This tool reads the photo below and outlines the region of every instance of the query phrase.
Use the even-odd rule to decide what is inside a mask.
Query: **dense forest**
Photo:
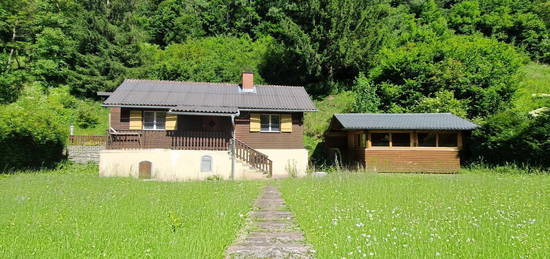
[[[0,170],[19,167],[48,165],[60,159],[70,123],[85,128],[101,126],[105,113],[99,106],[96,91],[112,91],[126,78],[136,78],[220,82],[239,82],[241,71],[254,71],[258,83],[303,85],[316,100],[320,112],[306,117],[306,142],[313,151],[320,140],[331,112],[449,112],[473,120],[483,127],[472,133],[469,155],[472,161],[497,164],[511,162],[544,167],[550,166],[550,118],[547,83],[532,91],[526,73],[548,80],[550,57],[550,1],[539,0],[256,0],[3,0],[0,5],[0,144],[5,147],[0,153]]]

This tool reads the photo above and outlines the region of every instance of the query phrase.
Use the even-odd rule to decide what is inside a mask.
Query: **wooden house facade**
[[[110,108],[109,120],[110,126],[106,150],[100,152],[100,176],[129,176],[140,177],[142,167],[150,171],[142,175],[159,180],[192,180],[218,176],[225,179],[238,179],[288,176],[290,170],[294,174],[304,175],[308,164],[308,154],[303,142],[303,113],[317,110],[302,86],[254,85],[252,73],[243,73],[241,84],[212,83],[144,80],[125,80],[105,101],[103,105]]]

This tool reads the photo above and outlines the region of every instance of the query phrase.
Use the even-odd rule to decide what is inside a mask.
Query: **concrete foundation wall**
[[[306,175],[308,164],[308,151],[305,149],[256,149],[260,152],[267,155],[269,159],[271,159],[273,163],[273,177],[286,177],[290,176],[291,172],[295,171],[297,176],[301,177]]]
[[[151,178],[162,181],[204,180],[212,176],[218,176],[224,179],[230,179],[231,171],[231,155],[226,151],[171,150],[169,149],[143,149],[139,150],[101,150],[100,155],[99,171],[100,176],[114,176],[125,177],[129,176],[137,178],[139,175],[139,163],[143,161],[147,161],[151,162]],[[301,176],[305,175],[307,167],[307,150],[303,149],[296,150],[258,150],[268,156],[273,162],[273,177],[284,177],[289,176],[289,171],[295,171],[297,176]],[[235,166],[235,179],[249,179],[266,178],[264,174],[252,168],[247,164],[241,161],[237,160]],[[211,172],[201,172],[201,158],[206,155],[212,157],[212,168]]]

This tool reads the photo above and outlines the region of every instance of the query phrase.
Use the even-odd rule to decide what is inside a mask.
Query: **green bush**
[[[82,105],[78,107],[77,112],[76,122],[78,127],[86,129],[91,128],[95,126],[99,123],[99,119],[95,108],[89,105]]]
[[[512,162],[529,166],[546,168],[550,168],[550,126],[550,113],[546,112],[534,117],[512,110],[493,115],[481,123],[481,127],[472,133],[472,140],[470,145],[474,159],[488,163],[500,165]]]
[[[65,141],[67,137],[67,132],[63,130],[63,126],[60,116],[45,104],[42,100],[31,97],[20,99],[18,102],[8,105],[0,107],[0,150],[0,170],[3,171],[15,169],[26,168],[48,167],[63,159],[63,152]]]

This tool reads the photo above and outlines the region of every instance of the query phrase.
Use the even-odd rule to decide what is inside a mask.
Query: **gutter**
[[[169,114],[184,115],[193,115],[212,116],[231,116],[232,118],[239,115],[239,111],[238,113],[217,113],[199,112],[176,112],[168,111]]]
[[[135,105],[114,105],[102,104],[103,107],[115,107],[132,108],[145,108],[162,109],[170,109],[176,107],[174,106],[153,106]]]
[[[318,112],[318,110],[294,110],[276,109],[243,109],[239,108],[240,111],[255,111],[262,112],[260,111],[277,112]]]
[[[240,111],[255,111],[259,112],[263,111],[272,112],[316,112],[320,111],[316,109],[314,110],[308,110],[290,109],[291,110],[284,109],[261,109],[257,108],[253,109],[247,108],[244,109],[242,108],[237,109]],[[156,106],[134,105],[118,105],[102,104],[103,107],[113,107],[136,108],[140,108],[167,109],[171,109],[176,107],[175,105],[173,106]],[[195,112],[195,114],[192,112],[183,113],[169,112],[174,114],[191,115],[197,115],[201,114],[203,115],[206,113]],[[217,113],[211,113],[212,115],[221,116],[231,116],[231,114]]]
[[[240,116],[240,112],[239,110],[236,114],[232,114],[231,116],[232,130],[232,137],[230,149],[231,149],[230,154],[231,152],[231,179],[234,180],[235,172],[235,117]]]

